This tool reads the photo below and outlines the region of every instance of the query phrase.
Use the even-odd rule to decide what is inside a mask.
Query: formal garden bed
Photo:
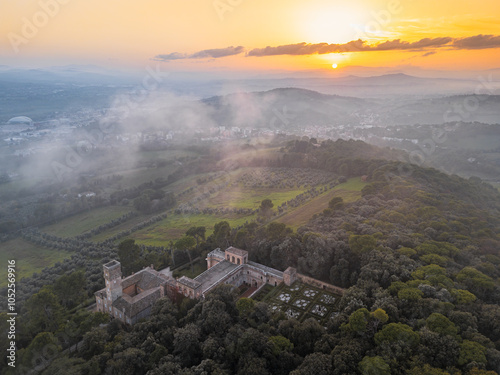
[[[297,281],[289,287],[284,284],[274,287],[267,285],[254,297],[255,300],[266,302],[269,306],[271,311],[276,312],[284,312],[290,318],[294,318],[302,321],[308,318],[313,318],[325,326],[329,319],[337,315],[338,311],[338,306],[341,296],[325,291]]]

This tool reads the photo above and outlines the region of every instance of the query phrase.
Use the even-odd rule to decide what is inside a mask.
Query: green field
[[[0,264],[2,265],[0,275],[0,287],[7,286],[7,281],[6,268],[8,260],[16,260],[16,279],[20,280],[24,277],[29,277],[36,272],[40,272],[43,268],[51,266],[58,262],[70,257],[71,253],[59,250],[54,250],[35,245],[20,238],[0,243]]]
[[[114,220],[133,210],[133,208],[121,206],[109,206],[107,207],[99,208],[67,218],[55,224],[42,228],[43,232],[60,237],[73,237],[84,233],[103,224],[105,224]]]
[[[206,206],[211,207],[222,207],[245,208],[258,209],[263,199],[270,199],[276,207],[289,200],[293,199],[298,195],[304,192],[304,189],[280,190],[273,188],[259,188],[237,187],[231,187],[219,192],[209,199]]]
[[[200,209],[207,207],[214,208],[234,208],[257,209],[264,199],[270,199],[276,207],[306,191],[305,187],[301,188],[249,187],[247,177],[246,182],[237,180],[244,173],[255,170],[254,168],[244,168],[226,173],[219,173],[215,180],[198,185],[197,178],[215,175],[211,174],[191,176],[167,187],[178,194],[191,187],[195,187],[194,191],[179,197],[179,203],[186,202],[212,188],[229,181],[230,185],[197,204]],[[129,235],[140,244],[155,246],[167,246],[169,241],[180,239],[191,226],[203,226],[207,228],[206,236],[212,235],[214,224],[224,220],[228,221],[232,228],[256,220],[256,215],[234,214],[176,214],[169,212],[167,218]],[[28,276],[69,256],[66,252],[51,250],[36,246],[21,239],[17,239],[1,244],[0,259],[5,265],[8,259],[19,259],[18,277]],[[361,190],[366,184],[359,178],[353,178],[281,216],[277,220],[295,229],[307,223],[314,215],[328,207],[328,203],[333,197],[341,196],[347,204],[361,198]],[[65,219],[55,224],[42,228],[42,232],[65,238],[77,236],[110,222],[133,210],[131,206],[120,206],[116,205],[94,209]],[[130,170],[124,173],[124,178],[116,183],[124,187],[137,185],[165,174],[172,166],[155,169]],[[117,226],[109,229],[91,238],[92,241],[103,241],[123,231],[128,230],[159,213],[155,214],[136,216]],[[161,158],[161,153],[152,153],[144,156],[152,159]],[[195,274],[202,272],[206,266],[196,264]],[[189,267],[181,272],[190,274]],[[0,282],[0,286],[6,283],[4,277]]]
[[[96,242],[101,242],[123,231],[131,229],[138,224],[158,215],[158,213],[154,213],[156,214],[142,215],[136,216],[130,219],[123,223],[119,224],[119,225],[104,231],[97,235],[91,237],[90,240]]]
[[[206,226],[206,237],[213,233],[213,228],[215,224],[223,220],[228,221],[231,227],[242,225],[246,222],[251,222],[255,216],[247,216],[230,214],[224,215],[187,214],[181,215],[171,214],[167,218],[144,229],[131,234],[129,237],[135,239],[137,243],[152,246],[166,246],[170,240],[175,240],[181,238],[190,227],[197,226]]]
[[[367,184],[359,178],[352,178],[345,183],[337,186],[333,189],[315,198],[301,206],[289,211],[284,215],[277,219],[277,221],[296,229],[305,224],[312,218],[314,214],[321,213],[324,209],[328,208],[328,204],[331,199],[335,197],[341,197],[345,203],[353,202],[361,198],[361,190]]]

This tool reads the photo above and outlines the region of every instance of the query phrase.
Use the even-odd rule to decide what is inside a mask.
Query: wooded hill
[[[248,250],[252,260],[280,269],[295,265],[300,272],[348,289],[340,302],[340,312],[324,328],[314,319],[303,320],[287,319],[283,312],[273,313],[265,303],[237,297],[228,287],[219,288],[202,302],[159,300],[151,319],[129,328],[114,320],[104,327],[98,325],[108,318],[81,310],[67,310],[74,305],[62,285],[81,284],[78,277],[48,285],[28,299],[19,320],[20,339],[19,362],[30,368],[37,357],[46,367],[42,374],[336,374],[475,374],[497,374],[500,370],[500,230],[500,192],[477,178],[465,179],[401,162],[405,154],[352,141],[323,142],[318,148],[313,142],[294,141],[283,146],[282,157],[269,161],[271,167],[315,168],[345,176],[365,176],[368,184],[362,189],[362,199],[347,203],[336,197],[307,224],[295,231],[275,221],[262,225],[252,222],[237,229],[224,222],[215,224],[213,234],[198,243],[200,252],[230,244]],[[69,327],[78,327],[67,341],[57,340]],[[81,341],[79,348],[60,353],[63,348]],[[109,248],[106,257],[116,256],[116,248]],[[67,263],[78,262],[79,254]],[[54,351],[50,355],[43,349],[49,347]]]

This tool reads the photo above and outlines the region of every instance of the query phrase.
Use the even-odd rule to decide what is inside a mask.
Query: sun
[[[333,65],[332,63],[332,68],[335,69],[338,67],[338,64],[334,63]]]
[[[355,39],[358,33],[355,25],[365,25],[365,16],[366,10],[353,5],[341,6],[333,6],[330,0],[321,0],[325,4],[320,7],[316,7],[308,6],[307,9],[303,8],[300,17],[299,26],[305,42],[312,43],[346,43]]]

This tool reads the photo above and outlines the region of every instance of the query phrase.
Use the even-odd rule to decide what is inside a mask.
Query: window
[[[119,314],[120,318],[122,318],[122,314],[121,313]]]
[[[239,266],[240,262],[240,258],[237,259],[237,263]]]
[[[109,309],[110,313],[112,309],[110,305]]]
[[[116,284],[116,280],[114,280],[114,284]]]
[[[105,304],[106,309],[107,308],[107,304]]]

